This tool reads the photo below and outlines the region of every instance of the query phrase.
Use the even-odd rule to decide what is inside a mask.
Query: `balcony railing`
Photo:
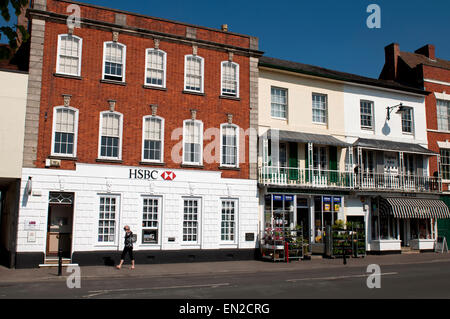
[[[259,183],[264,185],[289,186],[295,186],[317,188],[333,188],[348,189],[371,190],[386,190],[420,192],[441,192],[441,178],[425,176],[395,174],[357,173],[333,170],[324,170],[300,168],[267,166],[259,167]]]
[[[261,184],[268,185],[274,185],[285,186],[289,185],[296,186],[301,186],[317,188],[344,188],[349,189],[353,188],[353,184],[354,180],[352,172],[343,172],[335,170],[324,170],[300,168],[280,167],[265,166],[259,169],[259,180]]]
[[[406,191],[429,192],[441,192],[441,179],[434,177],[405,174],[388,174],[366,173],[357,174],[357,179],[355,183],[359,189],[372,190],[397,190]]]

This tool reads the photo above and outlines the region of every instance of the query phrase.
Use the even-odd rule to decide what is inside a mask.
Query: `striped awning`
[[[450,218],[450,212],[448,207],[442,200],[432,199],[401,198],[380,198],[380,212],[383,214],[388,214],[392,215],[396,218],[404,219],[408,218],[427,219],[429,218],[444,219]]]

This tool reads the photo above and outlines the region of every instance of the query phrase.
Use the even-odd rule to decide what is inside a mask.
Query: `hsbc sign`
[[[166,171],[160,172],[156,170],[134,169],[130,169],[129,172],[129,177],[130,179],[143,180],[157,180],[161,178],[162,179],[166,181],[173,181],[176,177],[175,173],[170,171]]]

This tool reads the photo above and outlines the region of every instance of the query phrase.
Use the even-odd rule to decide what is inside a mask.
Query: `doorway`
[[[409,246],[408,233],[408,229],[407,220],[405,219],[400,219],[398,223],[399,223],[400,237],[402,247],[407,247]]]
[[[310,239],[310,227],[310,212],[309,203],[307,198],[297,198],[297,226],[302,226],[303,232],[303,237],[309,241]]]
[[[46,255],[48,257],[58,257],[58,249],[62,248],[62,256],[65,258],[71,258],[72,242],[73,217],[74,209],[73,202],[74,194],[55,193],[51,193],[48,214],[47,244]]]

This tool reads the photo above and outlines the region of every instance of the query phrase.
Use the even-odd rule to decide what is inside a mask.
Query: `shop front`
[[[325,238],[328,226],[333,226],[339,220],[344,220],[344,195],[332,195],[294,194],[270,193],[264,196],[264,226],[262,238],[270,233],[277,233],[282,234],[291,231],[301,229],[303,237],[308,243],[312,253],[323,254],[325,251]]]
[[[402,250],[409,249],[421,251],[433,251],[437,237],[437,220],[443,218],[449,218],[450,214],[449,209],[442,200],[431,198],[384,197],[371,197],[370,228],[370,234],[369,251],[376,253],[402,252]]]
[[[123,227],[127,224],[138,237],[134,247],[138,263],[164,263],[215,260],[233,260],[254,259],[258,230],[258,202],[256,181],[239,179],[223,179],[220,172],[201,172],[190,170],[175,170],[83,164],[77,164],[75,171],[36,169],[23,169],[24,180],[33,180],[32,190],[26,183],[22,183],[19,213],[18,241],[16,259],[16,268],[33,268],[47,263],[56,256],[60,247],[67,261],[82,265],[107,265],[117,263],[123,246]]]

